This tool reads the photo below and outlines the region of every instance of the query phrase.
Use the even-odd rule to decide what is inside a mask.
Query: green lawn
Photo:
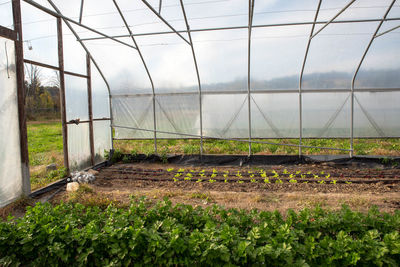
[[[354,142],[355,155],[371,155],[394,156],[400,156],[400,138],[393,139],[355,139]],[[248,154],[248,143],[222,140],[204,140],[203,147],[204,154]],[[157,144],[159,154],[166,154],[170,153],[183,154],[199,154],[199,149],[200,141],[191,139],[183,140],[169,139],[171,140],[158,140]],[[114,140],[114,147],[125,153],[139,153],[150,154],[154,153],[154,144],[153,140]],[[256,143],[252,143],[252,153],[261,155],[263,154],[267,155],[271,154],[284,155],[294,155],[298,154],[298,148],[291,146],[284,146]],[[302,144],[310,146],[327,147],[350,149],[350,143],[348,139],[304,139]],[[304,155],[319,154],[346,154],[349,152],[343,151],[312,148],[303,148],[302,151]],[[271,139],[262,141],[274,143],[280,143],[297,145],[299,140],[293,139]]]
[[[63,165],[63,154],[62,133],[61,122],[50,122],[48,123],[28,123],[27,127],[28,129],[28,147],[30,163],[31,185],[32,190],[42,187],[65,176],[65,169]],[[58,171],[46,171],[46,166],[54,162],[58,166]]]

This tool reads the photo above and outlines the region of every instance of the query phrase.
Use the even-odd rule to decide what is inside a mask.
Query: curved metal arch
[[[155,92],[154,83],[149,70],[143,56],[139,47],[127,22],[116,0],[112,0],[125,26],[128,31],[131,38],[135,46],[140,57],[146,72],[150,81],[152,89],[153,103],[153,126],[155,131],[154,132],[154,148],[156,154],[157,152],[157,133],[156,112],[155,108],[156,104],[156,99]]]
[[[255,0],[249,0],[249,7],[248,14],[249,18],[248,25],[248,70],[247,80],[248,106],[248,133],[249,137],[248,139],[249,151],[248,156],[250,157],[252,153],[252,136],[251,115],[251,35],[252,29],[253,15]]]
[[[183,2],[183,0],[180,0],[180,3],[184,18],[186,26],[191,49],[197,77],[198,82],[199,98],[199,116],[200,122],[200,156],[202,156],[203,152],[203,135],[202,114],[202,92],[201,81],[198,66],[195,52],[191,35],[190,28],[187,18]],[[161,2],[161,0],[160,0],[160,4]]]
[[[351,158],[353,156],[354,138],[354,88],[355,80],[362,64],[374,40],[378,37],[377,34],[379,31],[383,23],[390,11],[396,1],[397,0],[392,0],[392,1],[381,20],[370,40],[362,56],[354,74],[352,78],[351,85],[351,118],[350,149],[351,149],[350,154]]]
[[[302,134],[303,130],[302,119],[302,80],[305,67],[311,42],[312,39],[314,35],[313,34],[316,23],[322,1],[323,0],[319,0],[312,27],[309,37],[302,66],[299,79],[299,149],[299,156],[303,155],[302,154]],[[320,29],[322,30],[324,27]],[[332,20],[333,21],[334,17]]]
[[[55,12],[41,5],[34,1],[30,0],[22,0],[25,2],[42,11],[55,17],[61,17],[66,24],[67,21],[79,26],[90,31],[102,36],[102,37],[107,38],[124,45],[134,49],[136,49],[137,48],[126,43],[119,40],[112,36],[110,36],[85,25],[78,22],[68,17],[63,15],[60,11],[54,4],[52,1],[48,0],[48,1],[57,12]],[[82,39],[77,39],[80,40]]]
[[[54,3],[50,0],[48,0],[49,4],[53,7],[56,12],[64,22],[73,34],[87,54],[95,66],[105,83],[107,87],[109,99],[109,105],[110,117],[111,125],[110,123],[111,139],[113,135],[112,123],[113,125],[113,116],[111,100],[111,95],[110,86],[99,66],[91,54],[89,50],[85,45],[79,38],[79,36],[73,28],[69,22]],[[111,141],[111,145],[112,149],[114,148],[112,139]]]

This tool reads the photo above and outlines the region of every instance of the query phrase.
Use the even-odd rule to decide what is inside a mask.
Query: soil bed
[[[330,166],[326,164],[319,164],[283,165],[256,167],[191,167],[166,164],[138,163],[136,164],[117,164],[101,169],[94,183],[89,185],[92,190],[91,197],[99,196],[121,204],[128,203],[130,195],[143,196],[156,200],[160,200],[167,196],[172,202],[204,206],[216,204],[222,205],[228,208],[232,207],[249,209],[256,208],[262,210],[278,210],[285,213],[289,209],[299,210],[306,207],[312,208],[317,205],[327,208],[336,210],[345,204],[356,210],[365,211],[374,205],[378,206],[382,211],[393,212],[400,208],[400,168],[370,168]],[[63,192],[56,197],[54,201],[68,200],[69,194]]]

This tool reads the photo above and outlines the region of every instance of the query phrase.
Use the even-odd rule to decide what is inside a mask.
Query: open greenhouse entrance
[[[24,85],[25,95],[25,105],[27,120],[28,150],[29,154],[31,190],[35,190],[57,180],[64,178],[67,173],[64,163],[63,143],[60,92],[60,86],[59,71],[48,69],[31,64],[25,63],[25,81]]]

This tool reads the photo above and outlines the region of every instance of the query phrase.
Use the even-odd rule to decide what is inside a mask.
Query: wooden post
[[[61,116],[62,126],[63,144],[64,162],[64,166],[67,170],[69,176],[69,166],[68,143],[68,133],[66,117],[66,111],[65,88],[65,78],[64,67],[63,46],[62,23],[61,18],[57,17],[57,28],[58,50],[59,71],[60,81],[60,96]]]
[[[89,133],[90,143],[91,159],[91,163],[93,167],[95,164],[95,156],[94,143],[93,122],[92,102],[92,98],[91,77],[91,66],[90,62],[91,60],[89,55],[88,53],[86,57],[87,75],[87,82],[88,98],[88,102],[89,122]]]
[[[23,194],[26,195],[30,194],[31,190],[30,184],[29,161],[26,120],[25,103],[24,73],[23,52],[22,25],[21,19],[21,15],[20,0],[12,0],[13,17],[14,25],[14,29],[16,33],[17,37],[15,44],[16,66],[17,91],[18,109],[19,124],[20,136],[20,150],[21,162],[23,185]]]

